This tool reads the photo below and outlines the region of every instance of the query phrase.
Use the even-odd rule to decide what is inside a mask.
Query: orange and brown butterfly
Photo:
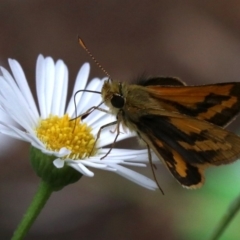
[[[109,112],[118,118],[115,122],[106,124],[106,126],[113,124],[117,124],[117,134],[119,134],[119,123],[137,133],[139,137],[145,142],[148,148],[150,157],[150,149],[152,149],[158,157],[166,166],[175,178],[183,187],[190,188],[196,188],[201,186],[204,182],[204,171],[206,167],[230,163],[236,161],[240,156],[240,137],[224,129],[236,116],[240,111],[240,83],[236,82],[224,83],[196,86],[186,86],[183,82],[176,78],[167,77],[167,78],[157,77],[143,80],[136,84],[130,84],[109,79],[104,82],[101,92],[103,102],[109,107]],[[88,51],[81,40],[79,41],[87,51]]]

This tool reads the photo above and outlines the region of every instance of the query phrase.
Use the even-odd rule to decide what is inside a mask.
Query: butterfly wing
[[[138,122],[134,122],[139,134],[144,140],[154,151],[160,159],[162,159],[172,174],[184,187],[191,188],[199,187],[203,184],[204,180],[203,172],[206,167],[213,165],[218,165],[230,163],[238,159],[240,155],[240,137],[218,126],[212,124],[208,122],[177,113],[169,112],[162,110],[149,110],[147,114],[142,114]]]
[[[153,98],[158,102],[160,107],[167,111],[173,111],[203,120],[210,122],[219,126],[225,126],[231,122],[236,116],[240,111],[240,83],[223,83],[207,85],[197,86],[162,86],[154,84],[149,84],[145,86],[151,98]]]
[[[186,86],[186,83],[181,80],[181,79],[174,77],[155,77],[153,78],[147,78],[149,79],[144,78],[140,78],[138,81],[138,85],[145,86],[145,87],[148,86]]]

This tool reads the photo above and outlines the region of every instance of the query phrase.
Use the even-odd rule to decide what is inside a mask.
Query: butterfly
[[[150,148],[164,164],[174,177],[183,187],[190,188],[197,188],[202,186],[204,182],[204,170],[211,166],[216,166],[224,164],[228,164],[237,160],[240,156],[240,137],[235,134],[228,131],[224,128],[237,116],[240,111],[240,82],[219,83],[207,85],[193,86],[186,86],[186,84],[177,78],[167,77],[156,77],[154,78],[144,79],[135,84],[130,84],[109,79],[104,82],[101,92],[95,92],[101,94],[104,103],[109,108],[108,112],[116,116],[116,121],[108,123],[100,128],[97,138],[99,137],[102,129],[113,124],[117,124],[115,142],[120,132],[119,128],[120,124],[132,131],[136,132],[139,137],[147,145],[150,161],[151,159]],[[109,75],[101,66],[92,55],[80,38],[79,42],[83,47],[106,74]],[[90,109],[85,116],[95,109],[100,109],[99,105]]]
[[[240,110],[240,83],[220,83],[208,85],[196,86],[187,86],[181,81],[175,78],[150,78],[137,85],[108,80],[104,84],[101,92],[104,103],[108,106],[111,113],[117,116],[116,124],[120,123],[124,126],[135,132],[155,153],[163,162],[178,182],[183,186],[189,188],[196,188],[201,186],[204,181],[203,171],[210,166],[216,166],[233,162],[239,158],[240,154],[240,137],[224,129],[236,116]]]

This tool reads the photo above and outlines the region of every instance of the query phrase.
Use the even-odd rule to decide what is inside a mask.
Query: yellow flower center
[[[66,157],[73,159],[80,159],[88,157],[96,152],[96,149],[93,149],[95,143],[95,139],[91,131],[92,129],[85,123],[81,123],[79,118],[70,122],[69,116],[66,113],[63,117],[53,116],[49,116],[49,118],[41,120],[38,127],[36,128],[36,132],[39,139],[45,144],[47,149],[55,151],[59,151],[60,149],[64,147],[70,150],[72,152]]]

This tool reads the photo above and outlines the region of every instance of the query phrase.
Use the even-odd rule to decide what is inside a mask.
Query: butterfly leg
[[[138,135],[141,139],[142,140],[144,141],[147,147],[148,153],[148,157],[151,168],[151,169],[153,176],[154,180],[156,183],[159,189],[162,193],[164,196],[164,192],[163,190],[158,182],[155,172],[156,167],[153,163],[152,160],[152,156],[150,147],[147,143],[141,136],[139,132],[138,131]]]
[[[83,120],[84,118],[88,117],[88,115],[92,113],[94,110],[98,110],[103,112],[111,114],[110,113],[110,112],[105,109],[101,108],[98,107],[103,103],[99,104],[98,106],[94,106],[90,108],[84,113],[78,116],[77,116],[77,110],[76,112],[75,110],[76,114],[77,117],[71,119],[69,120],[72,121],[79,119]],[[73,132],[74,132],[77,122],[78,121],[75,121],[74,128],[73,127]]]
[[[117,115],[117,120],[113,122],[108,124],[101,127],[97,135],[97,139],[98,139],[100,135],[100,131],[105,127],[110,126],[116,124],[117,124],[116,127],[117,128],[113,131],[116,132],[116,135],[112,144],[111,143],[111,148],[109,150],[101,159],[103,159],[110,153],[114,146],[116,142],[118,137],[120,134],[120,124],[122,121],[123,115],[122,110],[119,110],[118,114]]]
[[[111,146],[108,152],[102,157],[101,156],[101,160],[105,158],[110,153],[113,148],[120,133],[119,126],[120,126],[120,122],[119,121],[115,121],[113,122],[103,126],[100,128],[99,133],[100,133],[100,131],[101,129],[102,131],[103,127],[110,126],[116,124],[117,124],[116,129],[116,135],[112,144],[111,145]],[[99,134],[99,136],[97,134],[97,140],[99,137],[100,135],[101,134]]]
[[[148,144],[147,143],[148,155],[149,161],[151,168],[152,173],[155,181],[159,189],[162,193],[164,196],[164,192],[163,190],[158,182],[155,172],[155,166],[152,161],[152,157],[150,148]]]
[[[108,110],[101,108],[100,109],[100,105],[104,104],[103,103],[102,101],[99,105],[95,106],[94,106],[90,108],[85,112],[80,115],[77,115],[77,107],[75,104],[75,113],[76,117],[71,119],[71,121],[76,119],[79,118],[83,119],[85,118],[95,110],[97,110],[107,113],[111,114],[110,113]]]
[[[113,125],[118,124],[118,121],[113,121],[115,122],[111,122],[107,124],[100,127],[98,131],[96,139],[91,152],[90,155],[90,157],[95,147],[96,143],[100,137],[101,133],[101,131],[105,128]],[[105,158],[110,152],[113,147],[113,145],[110,149],[101,159]],[[116,142],[116,138],[119,134],[115,137],[113,144],[112,145]]]
[[[94,106],[90,108],[84,113],[80,115],[81,119],[85,119],[89,115],[95,110],[98,110],[109,114],[111,113],[107,110],[99,107],[99,104],[98,106]]]

